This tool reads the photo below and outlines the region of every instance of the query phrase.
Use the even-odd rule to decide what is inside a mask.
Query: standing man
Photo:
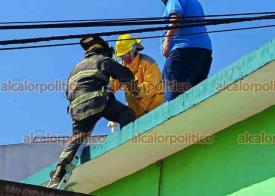
[[[135,120],[135,113],[129,108],[116,100],[113,94],[108,91],[109,78],[111,77],[119,80],[122,84],[129,85],[135,81],[132,73],[128,68],[121,65],[112,59],[111,59],[113,52],[107,43],[99,37],[88,37],[82,39],[80,43],[85,51],[85,59],[75,66],[68,80],[68,88],[66,93],[67,97],[70,102],[69,112],[70,112],[73,122],[73,136],[63,151],[61,155],[55,171],[52,177],[52,181],[49,187],[53,188],[57,187],[66,172],[64,167],[68,164],[70,164],[76,152],[81,144],[93,129],[98,120],[103,117],[111,121],[117,122],[122,127]]]
[[[207,78],[212,61],[212,48],[211,41],[207,33],[184,36],[183,34],[189,34],[202,32],[206,32],[207,30],[205,26],[199,26],[201,27],[184,28],[168,30],[165,35],[167,36],[161,39],[161,47],[162,53],[166,58],[166,59],[163,71],[163,79],[165,83],[165,101],[170,101],[174,99],[185,91],[201,82]],[[184,25],[185,20],[200,20],[204,19],[204,12],[202,7],[198,0],[162,0],[165,5],[164,17],[168,17],[170,21],[181,21],[178,23],[172,23],[168,25],[171,27],[175,27],[180,25]]]

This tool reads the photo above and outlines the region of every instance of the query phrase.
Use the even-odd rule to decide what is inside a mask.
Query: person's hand
[[[110,128],[112,133],[115,132],[117,124],[117,123],[110,121],[109,121],[107,125],[108,128]]]
[[[162,52],[163,54],[163,56],[168,57],[169,55],[170,50],[169,52],[170,49],[170,38],[168,37],[167,36],[164,40]]]

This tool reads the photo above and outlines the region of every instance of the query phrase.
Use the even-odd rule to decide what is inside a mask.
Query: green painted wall
[[[141,196],[146,195],[150,196],[151,195],[153,196],[158,195],[159,189],[159,183],[160,165],[158,164],[154,164],[136,173],[135,174],[121,180],[94,193],[93,194],[93,195],[100,196],[123,196],[121,195],[130,196]]]
[[[241,189],[266,180],[275,176],[275,104],[274,106],[246,120],[236,124],[214,135],[214,143],[210,145],[209,144],[201,145],[193,145],[163,160],[162,169],[160,169],[160,164],[154,164],[136,173],[118,181],[93,193],[95,196],[106,196],[113,195],[126,196],[130,195],[163,196],[219,196],[231,194]],[[259,134],[263,133],[270,138],[270,136],[274,136],[274,144],[238,144],[239,136],[246,132],[253,134]],[[160,170],[161,172],[161,183],[159,187]]]

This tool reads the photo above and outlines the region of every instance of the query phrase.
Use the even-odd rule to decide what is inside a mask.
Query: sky
[[[49,136],[71,135],[71,118],[66,112],[66,108],[68,104],[61,86],[66,81],[69,74],[73,68],[83,57],[83,52],[80,46],[67,46],[63,47],[7,51],[0,51],[0,132],[0,145],[4,145],[21,143],[32,134]],[[10,0],[1,2],[0,11],[0,22],[52,20],[85,19],[125,18],[140,17],[155,17],[162,16],[164,10],[164,6],[160,0],[140,0],[136,1],[128,0],[80,0],[76,1],[68,0],[48,0],[44,1],[30,0]],[[275,37],[275,28],[244,31],[213,34],[210,35],[213,46],[213,61],[210,73],[210,77],[220,71],[246,54],[258,48]],[[206,15],[215,14],[243,13],[254,12],[275,11],[275,0],[244,0],[240,1],[234,0],[199,0],[204,8]],[[35,30],[1,31],[0,34],[0,40],[15,39],[46,36],[90,33],[134,28],[135,27],[121,28],[95,28],[61,29],[55,30],[51,29]],[[2,89],[10,83],[14,84],[25,83],[35,85],[45,84],[52,87],[53,84],[57,83],[60,89],[51,90],[44,92],[33,91],[7,92]],[[142,41],[145,48],[144,53],[154,58],[158,63],[162,71],[164,60],[160,52],[159,45],[159,39],[151,39]],[[223,25],[212,27],[208,27],[208,30],[212,30],[270,24],[275,24],[274,20],[265,22],[261,21],[230,25]],[[108,121],[100,119],[92,134],[110,134],[110,130],[106,126]],[[152,33],[134,34],[136,36],[159,35],[160,31]],[[119,93],[116,97],[124,103],[124,97],[123,93]],[[117,35],[110,37],[103,37],[106,39],[116,39]],[[69,40],[68,42],[76,42],[79,40]]]

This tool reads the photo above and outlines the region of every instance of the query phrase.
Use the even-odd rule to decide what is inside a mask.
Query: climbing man
[[[211,41],[207,33],[207,28],[203,25],[198,27],[186,28],[172,29],[165,32],[165,37],[161,39],[161,47],[162,53],[166,58],[166,59],[163,71],[163,78],[165,85],[165,101],[171,101],[185,91],[201,82],[207,78],[212,61],[212,46]],[[188,25],[187,21],[204,20],[204,10],[198,0],[162,0],[166,7],[165,8],[164,17],[170,18],[168,19],[175,22],[169,24],[170,27],[177,27],[180,25]]]
[[[108,90],[109,78],[111,77],[118,80],[124,85],[129,86],[135,81],[132,72],[126,67],[121,65],[112,59],[113,51],[103,39],[97,36],[83,38],[80,43],[85,52],[85,58],[78,64],[74,68],[68,79],[68,86],[66,94],[69,101],[70,101],[69,112],[71,115],[73,122],[73,134],[71,139],[61,154],[55,171],[52,177],[52,181],[49,187],[56,188],[65,174],[66,173],[65,168],[67,164],[70,164],[79,147],[81,144],[93,129],[99,119],[103,117],[111,121],[117,122],[122,127],[135,120],[136,118],[134,112],[128,107],[117,101],[113,93]]]
[[[133,94],[128,91],[125,92],[125,97],[129,107],[133,110],[138,118],[154,109],[162,104],[164,100],[162,78],[161,73],[155,60],[147,55],[141,53],[139,52],[145,48],[141,44],[142,40],[136,39],[132,36],[128,34],[123,34],[125,35],[120,35],[116,44],[116,55],[122,60],[122,64],[131,70],[134,75],[136,83],[137,90],[137,95],[133,97]],[[119,85],[117,81],[113,85],[115,90],[119,90]],[[115,128],[115,123],[109,122],[108,126],[111,128]]]

